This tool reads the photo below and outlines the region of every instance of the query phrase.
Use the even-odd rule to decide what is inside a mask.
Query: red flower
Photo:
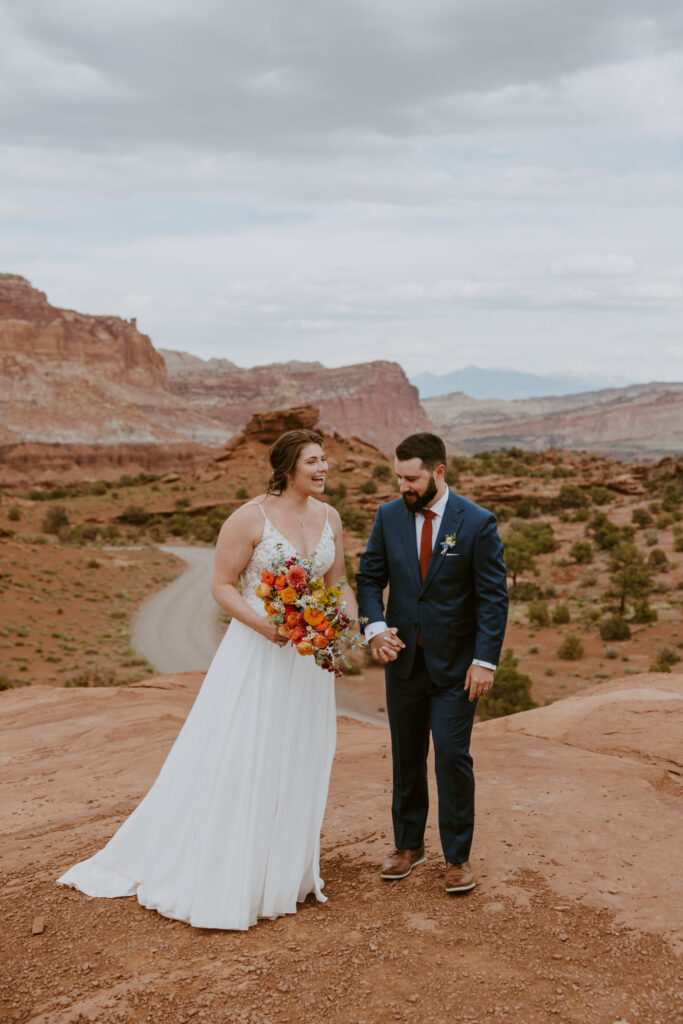
[[[262,574],[262,582],[263,582],[272,587],[275,582],[275,575],[271,572],[265,569]]]
[[[306,584],[308,578],[304,569],[300,566],[296,565],[288,571],[286,576],[288,584],[298,590]]]

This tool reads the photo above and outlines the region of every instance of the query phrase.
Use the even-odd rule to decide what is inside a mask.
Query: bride
[[[258,920],[296,912],[296,905],[311,893],[324,903],[319,867],[320,833],[336,739],[334,675],[298,653],[267,617],[253,589],[281,552],[312,558],[316,572],[335,585],[344,574],[342,528],[338,512],[318,499],[324,492],[327,463],[320,435],[310,430],[292,430],[279,437],[269,452],[272,474],[266,493],[241,507],[224,523],[217,542],[212,585],[213,598],[233,619],[218,649],[190,713],[151,790],[101,851],[67,871],[58,881],[96,897],[137,896],[139,903],[164,915],[203,928],[246,929]],[[347,586],[343,596],[350,616],[357,616],[356,598]]]

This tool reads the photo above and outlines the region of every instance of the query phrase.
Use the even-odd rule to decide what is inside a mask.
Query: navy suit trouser
[[[429,804],[427,773],[427,759],[431,733],[434,745],[440,839],[445,857],[449,863],[460,864],[469,859],[474,824],[474,772],[469,747],[477,700],[470,702],[462,679],[451,687],[442,688],[434,685],[427,670],[422,649],[418,646],[412,674],[408,679],[400,679],[386,666],[386,685],[387,707],[392,742],[393,782],[392,814],[395,844],[398,849],[417,849],[423,844]]]

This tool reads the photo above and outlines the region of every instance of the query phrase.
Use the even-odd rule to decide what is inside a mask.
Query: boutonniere
[[[453,533],[454,534],[447,534],[444,539],[441,543],[441,555],[444,556],[451,550],[455,547],[457,534]]]

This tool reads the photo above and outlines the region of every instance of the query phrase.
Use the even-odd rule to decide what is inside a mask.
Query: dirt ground
[[[309,899],[294,916],[261,922],[247,933],[196,930],[140,907],[135,900],[94,900],[55,885],[55,878],[73,862],[95,852],[136,805],[155,777],[197,691],[201,676],[189,674],[116,689],[23,688],[0,695],[3,789],[0,917],[2,924],[0,1020],[43,1024],[70,1022],[270,1024],[328,1021],[338,1024],[371,1024],[395,1021],[538,1024],[671,1024],[680,1018],[681,883],[680,740],[683,675],[646,675],[607,683],[598,690],[527,713],[475,726],[473,745],[478,787],[478,820],[472,861],[480,883],[471,895],[445,895],[434,814],[427,835],[427,861],[402,883],[384,883],[377,867],[391,846],[389,813],[390,761],[387,730],[342,718],[322,841],[321,871],[329,900],[324,906]]]

